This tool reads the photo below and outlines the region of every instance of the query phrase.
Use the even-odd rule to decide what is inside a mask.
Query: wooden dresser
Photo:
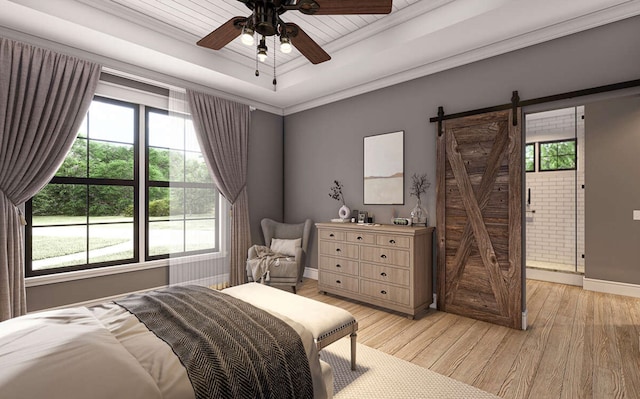
[[[432,241],[433,227],[410,227],[390,225],[368,226],[345,223],[317,223],[318,235],[318,287],[320,291],[335,294],[404,313],[412,317],[432,304]]]

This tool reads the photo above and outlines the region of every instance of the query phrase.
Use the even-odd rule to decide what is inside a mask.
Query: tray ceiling
[[[332,56],[332,60],[314,66],[296,51],[286,55],[277,50],[275,63],[278,85],[273,87],[273,39],[268,37],[269,56],[266,63],[259,63],[260,76],[256,77],[255,47],[243,46],[238,38],[219,51],[198,47],[195,42],[234,16],[246,16],[251,13],[242,2],[231,0],[0,0],[0,25],[3,29],[92,52],[119,62],[137,66],[211,88],[221,95],[273,112],[288,114],[401,82],[636,15],[640,14],[640,0],[573,0],[569,1],[545,0],[530,1],[516,0],[394,0],[392,14],[385,15],[311,16],[290,10],[282,15],[283,21],[296,23]]]

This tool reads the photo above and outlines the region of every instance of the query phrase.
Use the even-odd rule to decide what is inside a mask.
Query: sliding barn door
[[[438,137],[437,170],[438,304],[440,310],[515,328],[522,328],[522,299],[523,295],[522,270],[522,168],[521,123],[514,126],[511,111],[500,111],[443,121],[443,133]]]

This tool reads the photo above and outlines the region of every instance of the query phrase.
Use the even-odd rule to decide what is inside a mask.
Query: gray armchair
[[[269,285],[280,288],[287,288],[291,287],[292,291],[296,294],[297,285],[302,279],[304,272],[306,255],[308,248],[310,234],[312,226],[312,222],[309,218],[304,223],[294,224],[281,223],[265,217],[261,222],[265,245],[270,246],[273,238],[282,239],[301,239],[301,247],[295,249],[295,257],[286,260],[282,259],[277,264],[271,265],[269,272],[270,276]],[[249,282],[253,280],[249,260],[256,258],[257,254],[255,249],[252,245],[248,252],[248,257],[246,269]]]

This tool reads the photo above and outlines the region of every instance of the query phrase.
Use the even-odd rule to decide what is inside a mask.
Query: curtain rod
[[[568,92],[554,95],[546,96],[517,102],[517,106],[522,107],[555,101],[607,92],[636,87],[640,87],[640,79],[623,82]],[[513,107],[513,102],[501,105],[457,113],[448,115],[444,115],[443,107],[439,107],[437,116],[429,118],[431,123],[436,122],[479,114],[504,110],[509,109]]]

